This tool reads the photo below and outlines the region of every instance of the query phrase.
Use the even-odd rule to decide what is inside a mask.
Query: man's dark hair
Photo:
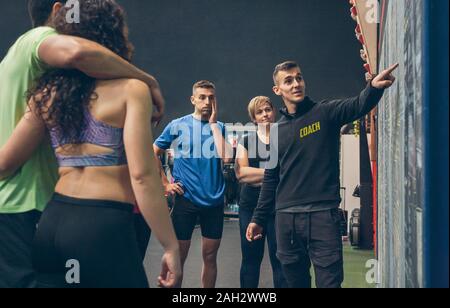
[[[54,4],[59,3],[65,4],[66,0],[28,0],[28,10],[32,23],[32,27],[37,27],[44,26],[48,20],[51,14]]]
[[[277,75],[282,71],[288,71],[294,68],[299,68],[299,66],[296,62],[292,61],[287,61],[276,66],[273,75],[274,83],[277,84]]]

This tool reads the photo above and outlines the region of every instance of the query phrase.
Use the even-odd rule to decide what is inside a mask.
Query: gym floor
[[[224,228],[224,234],[218,257],[218,269],[217,288],[240,288],[239,277],[241,256],[240,245],[239,225],[237,220],[230,219],[225,221]],[[372,288],[376,285],[371,285],[366,282],[366,274],[368,270],[365,266],[367,261],[374,258],[374,252],[365,250],[357,250],[345,243],[344,254],[345,280],[343,286],[345,288]],[[200,274],[202,266],[201,251],[201,237],[200,230],[197,228],[194,232],[191,248],[185,265],[183,288],[201,288]],[[157,276],[159,276],[162,253],[162,248],[153,235],[152,236],[144,263],[148,276],[150,284],[152,288],[156,287]],[[266,252],[261,269],[260,288],[273,288],[272,274],[267,252]]]

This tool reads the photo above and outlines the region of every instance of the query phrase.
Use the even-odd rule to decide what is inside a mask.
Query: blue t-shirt
[[[192,114],[172,121],[165,129],[161,136],[155,141],[155,145],[164,150],[168,150],[171,146],[174,150],[174,159],[173,176],[176,182],[181,183],[185,192],[184,197],[200,207],[213,207],[223,205],[224,201],[225,184],[222,171],[222,162],[217,153],[211,128],[208,122],[205,122],[195,119]],[[223,136],[225,136],[225,129],[224,124],[219,122]]]

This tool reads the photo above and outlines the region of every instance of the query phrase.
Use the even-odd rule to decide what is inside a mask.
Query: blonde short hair
[[[248,106],[248,110],[251,121],[254,122],[256,121],[255,113],[257,109],[258,108],[266,103],[269,104],[272,109],[274,109],[274,107],[269,97],[263,96],[260,96],[253,98],[250,102]]]

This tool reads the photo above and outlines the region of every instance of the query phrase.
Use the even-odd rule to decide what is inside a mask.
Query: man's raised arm
[[[150,88],[153,100],[156,110],[153,116],[153,121],[159,122],[164,114],[165,103],[157,80],[152,76],[139,69],[113,52],[99,44],[85,39],[72,36],[60,35],[55,35],[49,37],[43,41],[39,48],[38,53],[40,59],[51,67],[63,68],[67,69],[71,68],[80,70],[89,76],[98,79],[114,79],[123,78],[138,79],[146,83]]]

